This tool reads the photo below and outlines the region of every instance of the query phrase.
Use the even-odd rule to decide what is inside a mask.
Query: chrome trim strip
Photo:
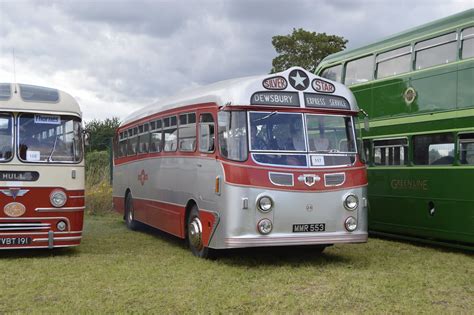
[[[33,239],[32,242],[44,242],[48,241],[49,244],[53,242],[50,241],[54,240],[54,242],[61,241],[68,241],[81,240],[82,238],[82,236],[75,236],[73,237],[61,237],[41,238]]]
[[[308,236],[305,237],[301,236],[286,237],[278,236],[246,237],[237,237],[225,238],[224,242],[227,248],[250,247],[276,246],[299,245],[322,244],[347,243],[358,243],[367,242],[368,238],[368,233],[358,233],[356,234],[330,235]]]
[[[6,250],[23,249],[52,249],[47,246],[26,246],[24,247],[0,247],[0,250]],[[74,247],[79,246],[79,244],[73,244],[69,245],[59,245],[53,246],[53,248],[57,248]]]
[[[83,198],[86,196],[82,195],[80,196],[68,196],[68,198],[72,199]]]
[[[47,232],[28,232],[24,233],[12,232],[10,233],[0,233],[0,236],[21,235],[37,235],[41,236],[46,235],[49,233]],[[59,235],[76,234],[82,234],[82,231],[73,231],[71,232],[54,232],[55,235]]]
[[[63,220],[67,222],[67,226],[69,230],[71,226],[70,221],[67,217],[20,217],[18,218],[0,218],[0,222],[3,220],[11,221],[15,221],[32,220],[36,221],[41,220]],[[66,233],[68,232],[64,232],[62,233]]]
[[[40,212],[66,212],[83,211],[85,208],[85,206],[81,206],[83,207],[70,207],[56,208],[50,207],[52,208],[36,208],[35,211]]]

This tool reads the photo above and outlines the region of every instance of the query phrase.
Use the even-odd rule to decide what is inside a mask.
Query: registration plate
[[[31,238],[27,237],[8,237],[6,238],[0,238],[0,246],[23,245],[27,245],[31,243]]]
[[[301,232],[321,232],[325,231],[325,223],[315,223],[313,224],[294,224],[293,227],[293,231],[294,233]]]

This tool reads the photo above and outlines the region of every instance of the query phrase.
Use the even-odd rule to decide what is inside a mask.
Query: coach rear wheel
[[[204,246],[202,239],[202,224],[199,216],[199,212],[197,206],[193,206],[187,220],[187,236],[189,247],[193,254],[198,257],[203,258],[210,258],[212,250]]]
[[[131,195],[131,193],[128,193],[126,197],[125,206],[125,219],[126,225],[129,229],[133,230],[137,230],[138,228],[138,222],[134,220],[134,216],[133,199]]]

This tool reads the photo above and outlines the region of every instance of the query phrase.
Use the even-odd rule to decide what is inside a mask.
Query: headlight
[[[269,234],[272,230],[273,226],[271,220],[266,218],[264,218],[259,221],[257,225],[258,229],[258,231],[262,234]]]
[[[348,194],[344,201],[344,207],[348,210],[352,210],[350,211],[357,209],[359,201],[358,200],[357,196],[353,194]]]
[[[63,207],[67,200],[67,196],[66,195],[63,191],[59,190],[54,190],[50,195],[50,200],[51,204],[55,207]]]
[[[273,205],[273,202],[271,198],[267,196],[263,196],[259,198],[257,202],[257,205],[260,211],[265,212],[267,212],[271,210]]]
[[[345,221],[345,227],[347,231],[352,232],[357,228],[357,221],[354,217],[350,216]]]
[[[57,229],[60,231],[64,231],[66,229],[67,225],[64,221],[59,221],[57,224]]]

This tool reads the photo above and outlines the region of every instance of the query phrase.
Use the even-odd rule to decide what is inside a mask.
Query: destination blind
[[[252,95],[250,105],[262,105],[283,106],[300,107],[299,96],[297,92],[279,92],[263,91],[261,92],[257,92]]]
[[[306,107],[325,108],[338,109],[350,109],[350,105],[348,101],[342,97],[331,95],[324,95],[313,93],[304,93],[304,101]]]

